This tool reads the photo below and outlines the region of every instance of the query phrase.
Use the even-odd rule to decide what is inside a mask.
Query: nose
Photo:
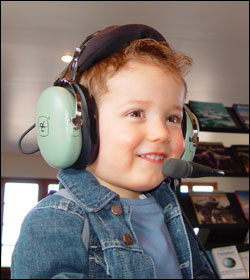
[[[147,139],[152,142],[165,142],[169,143],[171,139],[170,132],[168,127],[165,121],[159,120],[155,120],[155,121],[150,123],[148,127],[148,130]]]

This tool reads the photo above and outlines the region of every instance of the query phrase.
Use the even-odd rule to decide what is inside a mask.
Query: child
[[[12,278],[67,278],[76,279],[85,278],[144,279],[215,278],[200,253],[195,240],[184,224],[178,202],[162,172],[163,162],[170,158],[180,158],[184,150],[184,142],[181,125],[183,114],[183,107],[186,94],[186,84],[183,77],[191,65],[191,59],[184,55],[173,51],[166,43],[147,38],[135,40],[121,49],[93,65],[81,75],[77,77],[79,83],[87,87],[97,104],[98,116],[99,149],[97,158],[83,170],[73,168],[61,169],[58,175],[61,190],[67,190],[68,196],[52,195],[43,200],[28,214],[23,223],[19,239],[16,245],[12,261]]]

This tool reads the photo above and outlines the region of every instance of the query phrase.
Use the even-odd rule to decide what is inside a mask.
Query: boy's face
[[[172,74],[164,68],[146,63],[131,61],[122,69],[111,78],[107,83],[109,91],[102,96],[98,106],[99,114],[99,124],[100,146],[99,153],[96,161],[87,168],[92,174],[96,176],[100,183],[117,193],[122,197],[129,198],[137,198],[141,192],[151,190],[158,186],[164,179],[162,172],[162,166],[164,161],[168,158],[178,158],[182,155],[184,148],[184,141],[181,128],[181,121],[183,116],[184,92],[184,86],[182,82],[175,79]]]

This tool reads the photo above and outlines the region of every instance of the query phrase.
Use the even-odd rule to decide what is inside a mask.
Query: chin
[[[162,180],[158,180],[154,181],[150,180],[144,182],[144,185],[141,181],[140,184],[135,184],[133,188],[132,186],[132,190],[140,192],[143,192],[150,191],[156,188],[161,184],[164,179],[163,177]]]

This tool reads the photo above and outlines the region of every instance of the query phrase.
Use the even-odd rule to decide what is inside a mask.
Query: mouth
[[[146,154],[142,154],[137,156],[142,159],[153,163],[162,164],[167,157],[168,156],[164,153],[148,153]]]

